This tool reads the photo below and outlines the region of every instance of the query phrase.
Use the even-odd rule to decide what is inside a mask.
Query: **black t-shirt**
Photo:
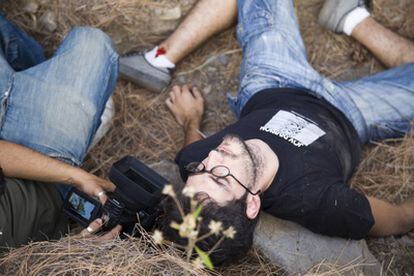
[[[374,221],[369,203],[366,197],[348,186],[347,183],[359,161],[362,145],[353,126],[341,112],[325,100],[314,97],[305,91],[290,89],[270,89],[258,93],[251,98],[244,108],[238,121],[212,136],[187,146],[178,153],[176,160],[182,176],[185,181],[188,176],[183,166],[194,161],[201,161],[207,156],[209,152],[220,144],[224,136],[228,134],[237,134],[244,140],[255,139],[260,139],[269,145],[278,157],[280,165],[275,178],[271,185],[262,196],[262,209],[266,212],[280,218],[296,222],[315,232],[331,236],[359,239],[367,235],[373,225]]]

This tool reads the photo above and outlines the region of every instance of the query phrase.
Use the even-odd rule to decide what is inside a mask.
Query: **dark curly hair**
[[[211,260],[215,266],[230,264],[245,257],[252,245],[254,230],[258,221],[258,217],[252,220],[247,217],[246,212],[246,205],[247,191],[241,198],[233,201],[224,206],[219,205],[204,193],[195,194],[195,198],[200,200],[202,197],[203,207],[200,215],[202,219],[199,236],[211,232],[208,226],[211,220],[222,222],[223,228],[226,229],[232,225],[236,232],[234,239],[226,238],[220,243],[210,255]],[[172,198],[168,198],[163,204],[164,215],[161,219],[160,224],[165,237],[171,241],[184,246],[188,243],[187,238],[181,238],[176,230],[170,227],[171,222],[176,221],[181,224],[182,220],[178,209]],[[196,244],[199,248],[206,252],[213,248],[220,239],[222,235],[212,235]],[[190,212],[190,199],[184,196],[180,192],[177,196],[186,214]]]

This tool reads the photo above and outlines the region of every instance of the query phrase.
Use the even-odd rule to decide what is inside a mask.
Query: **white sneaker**
[[[115,114],[115,109],[113,100],[112,95],[108,100],[107,102],[104,110],[101,117],[101,123],[97,130],[95,134],[92,142],[88,150],[89,151],[94,147],[95,147],[98,142],[104,137],[109,130],[112,125],[114,116]]]

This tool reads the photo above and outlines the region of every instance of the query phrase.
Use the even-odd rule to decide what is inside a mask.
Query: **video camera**
[[[135,226],[138,222],[146,231],[150,231],[160,213],[159,205],[163,198],[162,189],[168,182],[167,180],[138,160],[131,156],[127,156],[114,164],[110,170],[109,179],[115,184],[116,188],[114,192],[108,195],[108,201],[103,205],[97,200],[74,188],[70,190],[64,202],[64,212],[81,226],[86,227],[94,220],[101,217],[105,216],[103,231],[109,230],[113,228],[118,224],[122,225],[123,232],[131,235],[135,235]]]

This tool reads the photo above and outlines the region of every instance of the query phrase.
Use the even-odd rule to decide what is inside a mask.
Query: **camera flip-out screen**
[[[72,193],[71,197],[70,195],[69,201],[71,209],[76,211],[79,215],[88,220],[91,218],[93,212],[96,207],[93,203],[84,198],[80,197],[77,193]]]
[[[69,216],[80,224],[85,227],[89,225],[100,213],[102,206],[100,202],[95,200],[87,195],[75,189],[71,189],[64,204],[64,210]]]

